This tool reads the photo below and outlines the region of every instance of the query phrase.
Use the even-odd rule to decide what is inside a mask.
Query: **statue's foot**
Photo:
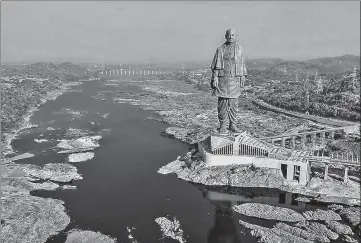
[[[233,125],[230,125],[229,130],[235,133],[241,133],[241,131],[235,124],[231,124]]]

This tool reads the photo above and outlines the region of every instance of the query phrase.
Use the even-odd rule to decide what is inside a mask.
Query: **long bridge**
[[[345,133],[357,133],[358,127],[357,125],[353,126],[349,126],[343,127],[331,128],[320,130],[312,131],[297,133],[273,136],[271,137],[266,137],[260,138],[263,140],[267,142],[269,142],[273,144],[280,143],[281,147],[286,147],[286,142],[288,142],[287,144],[291,146],[292,149],[294,149],[296,145],[296,140],[300,138],[301,142],[302,148],[305,148],[305,145],[308,140],[312,141],[311,142],[314,146],[317,140],[321,140],[321,144],[324,145],[326,138],[326,137],[330,139],[334,139],[336,133],[344,132]]]
[[[170,71],[158,70],[148,70],[130,69],[107,69],[105,70],[101,70],[100,73],[101,75],[114,76],[142,76],[159,75],[172,73]]]

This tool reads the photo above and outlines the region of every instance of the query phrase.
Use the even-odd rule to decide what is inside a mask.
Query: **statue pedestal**
[[[217,130],[209,134],[210,136],[221,137],[230,139],[234,140],[233,139],[242,134],[247,134],[247,132],[245,131],[239,132],[241,133],[237,133],[227,130],[226,132],[222,133],[221,133]]]

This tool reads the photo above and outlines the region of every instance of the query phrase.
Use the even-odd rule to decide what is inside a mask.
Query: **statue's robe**
[[[229,44],[225,43],[218,47],[214,56],[213,61],[211,65],[212,73],[212,83],[211,85],[214,90],[214,95],[225,98],[239,98],[241,90],[240,87],[240,76],[247,76],[247,70],[245,64],[245,59],[243,51],[243,48],[236,43]],[[213,84],[215,76],[216,74],[218,77],[218,88],[214,88]]]
[[[211,65],[212,73],[211,87],[213,88],[213,94],[218,97],[218,117],[222,127],[228,117],[230,124],[236,124],[238,111],[238,98],[241,92],[240,76],[247,76],[247,72],[245,64],[245,59],[242,47],[235,43],[229,44],[225,43],[218,47],[215,54]],[[218,87],[214,87],[214,80],[217,75],[218,79]]]

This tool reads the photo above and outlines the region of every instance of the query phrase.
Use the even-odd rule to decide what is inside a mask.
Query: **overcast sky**
[[[249,58],[270,57],[289,59],[302,59],[349,54],[360,55],[360,3],[356,1],[347,1],[289,2],[284,1],[276,2],[247,2],[206,1],[195,2],[157,1],[141,2],[110,1],[106,2],[94,1],[62,1],[56,2],[36,1],[1,1],[1,62],[16,61],[51,61],[55,62],[66,61],[81,62],[129,63],[155,61],[211,61],[216,47],[224,42],[224,33],[227,28],[234,27],[238,32],[238,41],[244,48],[246,54]]]

